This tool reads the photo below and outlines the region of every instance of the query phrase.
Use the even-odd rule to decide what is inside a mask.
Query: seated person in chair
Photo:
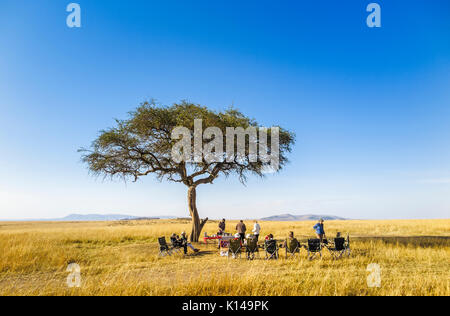
[[[298,240],[294,237],[294,232],[291,231],[288,236],[288,240],[286,240],[283,245],[284,248],[287,248],[288,246],[288,242],[289,240],[289,244],[292,244],[299,245],[299,244]]]
[[[243,241],[240,234],[238,233],[237,232],[234,236],[233,240],[239,239],[240,241],[241,246],[243,246]]]
[[[264,244],[264,248],[266,252],[266,259],[278,259],[278,247],[277,242],[274,238],[272,234],[269,234],[266,238]]]
[[[249,240],[253,238],[254,238],[254,236],[250,234],[247,234],[244,241],[243,245],[246,246],[248,241]]]
[[[191,248],[195,253],[199,252],[199,249],[197,249],[190,243],[188,241],[186,233],[184,231],[181,233],[181,237],[180,239],[183,245],[185,255],[186,253],[187,255],[187,247]]]
[[[174,233],[170,238],[172,244],[174,248],[183,248],[185,255],[187,252],[187,245],[184,243],[183,243],[182,239],[178,238],[180,237]]]
[[[270,234],[266,236],[265,238],[266,242],[268,240],[273,240],[273,234]]]

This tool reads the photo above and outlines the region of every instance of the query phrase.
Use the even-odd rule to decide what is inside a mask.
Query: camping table
[[[215,237],[204,237],[204,241],[206,245],[207,243],[207,241],[210,240],[219,240],[219,243],[221,238],[222,240],[222,236],[217,236]]]

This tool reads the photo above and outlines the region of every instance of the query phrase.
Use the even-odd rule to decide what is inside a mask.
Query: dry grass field
[[[63,223],[51,222],[0,222],[0,295],[278,295],[450,295],[450,220],[343,221],[328,221],[325,226],[328,236],[333,236],[338,231],[351,236],[352,256],[334,261],[326,250],[321,260],[307,261],[304,248],[296,259],[264,260],[229,259],[219,256],[215,245],[196,245],[202,251],[195,255],[190,252],[188,256],[158,257],[157,237],[190,230],[190,222],[181,220],[154,220],[156,221],[84,222]],[[293,230],[300,241],[312,236],[312,222],[261,222],[262,234],[272,233],[278,239],[284,239]],[[66,268],[72,261],[80,265],[82,281],[80,288],[69,288],[66,283],[67,275]],[[369,263],[378,263],[382,268],[381,277],[382,283],[380,288],[369,288],[366,281],[368,274],[366,268]],[[216,230],[217,222],[209,222],[203,230],[212,233]],[[228,228],[235,226],[236,222],[229,222]]]

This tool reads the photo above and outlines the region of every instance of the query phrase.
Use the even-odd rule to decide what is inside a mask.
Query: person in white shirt
[[[256,240],[258,240],[261,228],[257,221],[258,220],[255,220],[253,229],[252,231]]]

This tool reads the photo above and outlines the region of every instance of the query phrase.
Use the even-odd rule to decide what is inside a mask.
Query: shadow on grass
[[[201,250],[197,253],[188,253],[188,256],[195,257],[202,257],[211,255],[217,253],[217,251],[203,250]]]
[[[395,237],[356,237],[350,238],[350,240],[361,241],[381,241],[386,244],[389,244],[419,247],[426,248],[441,246],[446,247],[450,247],[450,236],[409,236],[405,237],[401,236],[397,236]]]

